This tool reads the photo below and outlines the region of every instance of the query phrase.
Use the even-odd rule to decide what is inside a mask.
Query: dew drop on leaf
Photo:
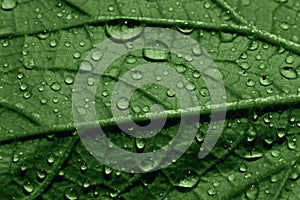
[[[80,70],[90,72],[88,71],[92,71],[93,67],[91,63],[88,61],[83,61],[80,66]]]
[[[47,32],[40,32],[42,33],[38,33],[37,36],[39,39],[44,40],[46,39],[51,35]]]
[[[46,172],[42,169],[39,169],[37,172],[37,177],[39,181],[43,181],[44,180],[46,176]]]
[[[83,172],[83,173],[87,171],[88,168],[86,163],[82,163],[80,167],[81,172]]]
[[[174,184],[174,186],[178,188],[180,190],[192,189],[193,188],[197,185],[199,181],[199,177],[195,171],[189,170],[184,174],[179,177]]]
[[[258,198],[259,190],[257,186],[253,185],[251,185],[250,188],[249,187],[246,191],[246,198],[250,200],[254,200]]]
[[[289,79],[296,79],[298,78],[298,74],[296,70],[293,67],[285,66],[281,68],[280,69],[280,73],[284,78]]]
[[[97,61],[99,61],[103,56],[102,52],[99,50],[98,49],[94,50],[91,54],[91,56],[92,60]]]
[[[34,186],[29,182],[28,182],[24,184],[23,188],[25,193],[29,194],[33,192],[34,190]]]
[[[272,82],[269,77],[268,75],[264,75],[260,77],[259,81],[262,86],[268,86],[272,84]]]
[[[175,93],[172,89],[168,89],[166,93],[168,95],[166,96],[173,97],[175,96]]]
[[[141,138],[136,138],[135,140],[135,144],[138,150],[141,150],[145,148],[146,142],[145,144],[145,139]]]
[[[180,31],[182,33],[187,35],[192,33],[194,30],[193,28],[189,27],[188,28],[185,24],[185,26],[179,27],[177,28],[179,32]]]
[[[143,77],[143,73],[139,70],[132,70],[131,78],[135,80],[141,80]]]
[[[14,9],[17,5],[16,0],[3,0],[1,6],[2,9],[8,11]]]
[[[176,68],[177,72],[182,73],[184,73],[186,70],[186,66],[182,64],[179,64],[179,66],[178,64]]]
[[[136,63],[137,60],[135,56],[131,55],[127,55],[129,56],[126,56],[125,61],[127,64],[132,64]]]
[[[282,28],[284,30],[288,30],[289,28],[289,24],[287,22],[283,22],[280,24],[280,28]]]
[[[70,187],[66,188],[66,189],[64,193],[66,199],[69,200],[77,200],[79,197],[78,191],[74,188],[73,187]]]
[[[110,21],[105,27],[106,35],[114,41],[123,43],[129,41],[130,41],[138,37],[142,33],[142,29],[138,29],[138,28],[140,25],[141,24],[137,21],[133,20],[112,20],[114,21]]]
[[[125,110],[129,108],[129,106],[130,102],[128,98],[124,97],[120,97],[117,101],[117,105],[116,103],[117,107],[121,110]]]
[[[55,40],[51,40],[50,43],[50,47],[56,47],[57,45],[57,41]]]
[[[165,61],[169,58],[170,54],[169,47],[163,42],[157,40],[152,43],[148,43],[144,48],[143,51],[143,55],[146,59],[156,61]]]
[[[58,83],[56,82],[54,83],[50,86],[53,91],[59,91],[61,89],[61,85]]]
[[[68,86],[69,85],[73,83],[74,82],[74,78],[72,76],[68,75],[67,77],[66,75],[65,82]]]
[[[53,154],[49,154],[47,158],[47,162],[50,166],[51,165],[55,162],[55,158],[54,158]]]

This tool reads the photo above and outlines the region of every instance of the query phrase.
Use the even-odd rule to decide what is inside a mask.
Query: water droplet
[[[50,166],[51,165],[55,162],[55,158],[54,158],[53,154],[49,154],[47,158],[47,162]]]
[[[86,163],[83,162],[80,167],[81,172],[86,172],[88,168]]]
[[[31,193],[34,191],[34,186],[29,182],[27,182],[23,187],[23,188],[25,192],[26,193],[30,194]]]
[[[99,61],[103,56],[103,55],[101,51],[96,49],[96,50],[93,51],[91,55],[91,58],[95,61]]]
[[[288,30],[289,28],[289,24],[286,22],[282,22],[280,25],[280,27],[284,30]]]
[[[143,75],[142,71],[138,70],[132,70],[131,78],[135,80],[141,80],[143,77]]]
[[[51,40],[50,43],[51,48],[52,47],[56,47],[57,45],[57,41],[55,40]]]
[[[247,166],[243,164],[242,164],[239,169],[241,173],[242,172],[246,172],[247,170]]]
[[[258,198],[259,190],[257,186],[252,185],[249,189],[246,190],[246,198],[250,200],[254,200]]]
[[[164,61],[168,59],[170,55],[169,47],[164,43],[158,40],[148,44],[144,47],[143,52],[143,56],[147,59],[157,61]]]
[[[182,73],[184,73],[186,70],[186,66],[182,64],[179,65],[178,64],[176,68],[177,72]]]
[[[287,56],[285,60],[285,61],[287,64],[291,64],[295,61],[294,60],[293,56]]]
[[[59,91],[61,89],[61,85],[58,83],[56,82],[54,83],[50,86],[53,91]]]
[[[43,170],[41,169],[37,171],[37,177],[40,181],[44,180],[46,176],[46,172]]]
[[[14,154],[12,160],[12,162],[17,163],[19,161],[19,157],[18,154]]]
[[[126,60],[125,58],[126,63],[131,64],[133,64],[137,62],[137,61],[136,57],[132,55],[130,55],[126,56]]]
[[[81,53],[77,51],[77,52],[74,53],[73,56],[75,59],[79,59],[81,57]]]
[[[141,150],[145,148],[146,142],[144,138],[136,138],[135,140],[135,144],[138,149]]]
[[[287,66],[283,66],[285,67],[280,68],[280,74],[287,79],[296,79],[298,78],[298,74],[296,70],[292,67]]]
[[[86,72],[92,71],[93,67],[91,63],[90,62],[85,60],[85,61],[82,62],[80,66],[80,70],[83,71],[88,71]]]
[[[272,84],[272,82],[269,77],[268,75],[264,75],[262,76],[261,76],[259,81],[262,86],[268,86]]]
[[[74,82],[74,78],[72,76],[68,75],[67,77],[66,75],[65,82],[68,86],[69,85],[73,83]]]
[[[207,193],[211,196],[214,196],[216,194],[216,190],[213,188],[209,188],[211,189],[208,189]]]
[[[192,47],[192,53],[196,56],[201,56],[203,53],[203,49],[198,45],[196,45]]]
[[[184,189],[189,189],[193,188],[197,185],[199,181],[199,177],[196,172],[192,171],[188,171],[178,179],[174,184],[175,188],[176,186],[177,188],[182,190],[182,189],[186,190]]]
[[[27,90],[29,86],[26,82],[22,82],[20,85],[20,90],[23,91]]]
[[[278,181],[278,177],[275,173],[275,175],[271,176],[270,181],[272,183],[274,183]]]
[[[42,33],[38,33],[37,36],[39,39],[44,40],[46,39],[51,35],[47,32],[40,32]],[[51,44],[50,43],[50,45],[51,45]]]
[[[121,110],[125,110],[129,108],[130,102],[128,98],[124,97],[121,97],[117,100],[117,104],[116,104],[119,109]]]
[[[123,42],[131,41],[137,38],[142,32],[142,30],[137,28],[140,26],[140,22],[133,20],[112,20],[114,21],[110,21],[105,27],[105,29],[107,36],[108,37],[112,40],[118,42],[125,43]]]
[[[271,154],[273,157],[278,157],[280,155],[280,151],[276,149],[277,150],[273,150],[272,149]]]
[[[8,42],[10,41],[6,40],[2,42],[2,46],[4,47],[8,47],[10,43]]]
[[[232,182],[233,181],[234,181],[236,177],[234,177],[236,176],[232,174],[228,176],[228,180]]]
[[[255,85],[255,84],[254,80],[250,79],[249,79],[246,84],[248,87],[254,87]]]
[[[64,194],[66,199],[71,200],[77,200],[79,197],[78,191],[74,188],[73,187],[69,187],[66,189]]]
[[[173,97],[175,96],[175,94],[174,90],[170,89],[168,89],[166,94],[168,95],[166,96]]]
[[[187,27],[188,24],[186,23],[184,26],[180,27],[177,28],[179,32],[180,31],[182,33],[187,35],[192,33],[194,29],[191,27]]]
[[[17,5],[16,0],[3,0],[2,5],[1,6],[3,10],[7,10],[8,11],[14,9]]]
[[[197,79],[201,76],[200,72],[197,70],[196,69],[193,73],[193,77]]]
[[[196,86],[192,83],[187,83],[187,85],[185,87],[187,90],[192,91],[196,89]]]

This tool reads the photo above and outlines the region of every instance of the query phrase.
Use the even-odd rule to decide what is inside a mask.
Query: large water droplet
[[[143,52],[143,56],[147,59],[157,61],[164,61],[168,59],[170,55],[169,47],[164,43],[158,40],[151,43],[149,43],[144,47]]]
[[[125,110],[129,108],[130,102],[128,98],[124,97],[121,97],[117,100],[117,104],[116,104],[119,109],[121,110]]]
[[[3,10],[7,10],[8,11],[14,9],[16,6],[17,5],[16,0],[3,0],[1,7]]]
[[[121,42],[121,43],[133,40],[139,36],[142,32],[142,29],[138,29],[138,28],[140,25],[141,24],[137,21],[133,20],[112,20],[114,21],[110,21],[105,27],[106,33],[109,38],[116,42]]]
[[[294,67],[285,66],[281,68],[280,69],[280,74],[287,79],[296,79],[298,78],[298,74],[296,70],[297,69],[292,68]]]

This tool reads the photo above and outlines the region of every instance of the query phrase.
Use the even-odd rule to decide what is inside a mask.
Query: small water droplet
[[[135,80],[141,80],[143,77],[143,75],[142,71],[138,70],[132,70],[131,78]]]
[[[25,193],[29,194],[33,192],[34,190],[34,186],[29,182],[27,182],[23,187],[23,188],[25,192]]]
[[[125,58],[126,63],[131,64],[133,64],[137,62],[137,61],[136,57],[132,55],[130,55],[126,56],[126,60]]]
[[[166,96],[173,97],[175,96],[175,94],[174,90],[170,89],[168,89],[166,93],[168,95]]]
[[[262,86],[268,86],[272,84],[272,82],[269,77],[268,75],[264,75],[262,76],[261,76],[259,81]]]
[[[138,149],[141,150],[145,148],[146,142],[144,138],[136,138],[135,140],[135,144]]]
[[[51,165],[55,162],[55,158],[54,158],[53,154],[49,154],[47,158],[47,162],[50,166]]]
[[[43,40],[47,39],[50,35],[49,33],[45,31],[45,32],[38,33],[37,36],[39,39]],[[51,45],[51,44],[50,43],[50,45]]]
[[[178,64],[176,68],[177,72],[182,73],[184,73],[186,70],[186,66],[182,64],[179,65]]]
[[[99,50],[98,49],[94,50],[91,54],[91,58],[95,61],[99,61],[103,56],[102,52]]]
[[[53,91],[59,91],[61,89],[61,85],[58,83],[56,82],[54,83],[50,86]]]
[[[188,171],[183,175],[181,175],[179,179],[174,183],[174,186],[178,188],[180,190],[185,190],[193,188],[197,185],[199,181],[199,177],[196,172],[192,171]]]
[[[73,187],[69,187],[65,190],[64,194],[66,199],[69,200],[77,200],[79,197],[78,191],[74,188]]]
[[[282,22],[280,25],[280,27],[284,30],[288,30],[289,28],[289,24],[286,22]]]
[[[65,82],[68,86],[69,85],[73,83],[74,82],[74,78],[72,76],[68,75],[67,77],[66,75]]]
[[[52,47],[56,47],[57,45],[57,41],[55,40],[51,40],[50,43],[51,48]]]
[[[248,189],[246,191],[246,198],[250,200],[254,200],[258,198],[259,190],[257,186],[253,185]]]

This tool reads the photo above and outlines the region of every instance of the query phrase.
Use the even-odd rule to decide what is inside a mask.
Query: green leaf
[[[224,0],[201,1],[159,1],[151,0],[138,2],[130,0],[122,1],[67,0],[63,1],[49,0],[2,0],[0,14],[0,58],[0,112],[1,116],[0,133],[1,199],[184,199],[299,199],[299,183],[300,167],[299,163],[300,93],[300,45],[298,40],[300,4],[296,1],[246,1]],[[72,89],[78,69],[87,55],[100,43],[120,30],[146,26],[167,27],[185,34],[194,39],[207,51],[221,72],[226,90],[226,103],[227,117],[225,121],[225,127],[217,144],[209,155],[203,159],[198,159],[198,153],[208,130],[211,110],[209,93],[202,77],[196,73],[188,60],[172,56],[163,62],[189,79],[190,84],[181,86],[189,90],[195,90],[200,101],[197,110],[201,115],[201,121],[196,124],[198,130],[195,140],[185,154],[171,165],[158,171],[144,174],[126,173],[111,169],[94,158],[85,148],[79,139],[74,125],[72,109]],[[180,111],[177,100],[167,88],[151,85],[139,88],[131,98],[130,110],[134,120],[143,123],[149,122],[149,107],[156,103],[163,105],[172,114],[163,130],[154,137],[143,140],[130,137],[118,130],[110,109],[110,99],[115,85],[123,74],[142,64],[155,62],[146,58],[142,51],[135,51],[120,57],[112,64],[97,88],[96,104],[98,120],[113,143],[126,150],[136,152],[148,152],[159,149],[168,143],[174,136],[179,126]],[[91,103],[86,99],[87,107]],[[93,83],[92,78],[87,85]]]

